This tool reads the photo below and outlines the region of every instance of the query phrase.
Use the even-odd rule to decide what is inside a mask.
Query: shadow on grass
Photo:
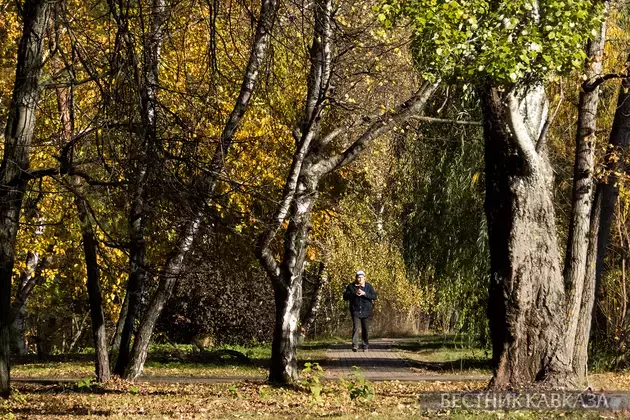
[[[443,373],[448,372],[459,372],[467,370],[487,370],[492,368],[491,359],[465,358],[461,358],[453,361],[437,362],[429,362],[407,359],[408,364],[413,368],[421,369],[427,371]]]
[[[385,340],[376,339],[370,346],[371,351],[397,349],[420,354],[425,353],[429,354],[436,353],[439,359],[431,361],[407,359],[408,366],[434,372],[446,372],[479,369],[487,369],[491,367],[490,360],[482,357],[465,357],[461,354],[455,354],[454,360],[439,360],[440,349],[446,353],[467,348],[468,341],[460,336],[448,335],[427,335],[410,338]],[[197,365],[204,368],[249,368],[265,370],[269,369],[269,359],[264,352],[257,351],[245,353],[219,349],[217,351],[195,352],[172,348],[153,351],[148,356],[146,367],[159,368],[166,364],[170,368],[193,368]],[[340,361],[327,359],[324,352],[315,355],[301,354],[299,352],[320,351],[331,349],[351,349],[351,344],[337,337],[320,341],[306,342],[298,347],[298,369],[303,370],[305,362],[318,363],[323,367],[332,368],[340,366]],[[72,354],[50,355],[42,358],[34,355],[13,358],[15,365],[50,363],[93,363],[95,354]],[[401,363],[389,361],[371,355],[361,362],[367,367],[376,363],[380,366],[389,363]]]
[[[392,341],[392,347],[410,351],[436,350],[440,350],[469,348],[472,343],[464,337],[452,335],[427,335],[405,340],[396,340]]]
[[[71,409],[63,408],[56,410],[47,409],[44,411],[38,408],[32,407],[25,407],[23,408],[15,409],[11,411],[18,418],[25,416],[36,416],[40,415],[51,416],[59,416],[56,418],[71,416],[100,417],[98,416],[107,417],[111,416],[114,414],[112,410],[95,410],[88,407],[75,407]]]
[[[196,352],[194,353],[187,352],[176,356],[161,353],[157,354],[150,354],[147,359],[145,367],[152,368],[168,367],[177,369],[178,365],[182,368],[190,368],[197,365],[207,368],[239,368],[262,369],[267,370],[269,367],[269,359],[264,357],[242,357],[236,358],[227,356],[221,357]],[[16,357],[13,361],[13,366],[28,365],[55,364],[90,364],[94,362],[94,355],[90,354],[64,354],[62,355],[51,355],[44,358],[38,358],[36,355],[20,357]],[[315,357],[299,357],[298,362],[298,368],[303,370],[305,362],[318,363],[322,366],[326,365],[326,360],[325,356]]]

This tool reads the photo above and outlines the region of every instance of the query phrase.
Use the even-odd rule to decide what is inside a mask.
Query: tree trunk
[[[95,236],[87,207],[83,197],[76,196],[75,199],[76,206],[81,228],[87,275],[87,286],[92,325],[93,336],[95,351],[95,366],[96,380],[102,383],[107,382],[110,378],[110,371],[106,329],[102,303],[102,295],[100,285],[100,276],[97,258],[97,240]],[[80,184],[81,179],[75,179],[75,184]]]
[[[572,357],[573,370],[578,383],[585,384],[587,367],[586,351],[588,344],[588,336],[583,343],[579,337],[587,331],[577,334],[581,324],[591,325],[587,315],[591,311],[593,286],[588,283],[587,269],[589,261],[589,253],[594,251],[590,241],[596,240],[591,233],[594,190],[594,154],[595,148],[599,94],[599,87],[589,88],[588,83],[601,76],[603,68],[603,58],[606,35],[606,20],[604,19],[599,32],[589,43],[587,49],[588,60],[586,66],[587,81],[584,85],[579,98],[573,185],[572,208],[565,260],[564,276],[568,300],[566,312],[568,319],[564,352]],[[584,349],[577,349],[582,345]]]
[[[333,12],[331,0],[318,0],[312,4],[314,28],[312,43],[310,50],[310,64],[305,105],[300,123],[294,132],[296,144],[289,173],[286,179],[281,200],[270,222],[258,239],[256,246],[256,255],[272,282],[276,301],[276,319],[269,380],[282,383],[293,383],[297,377],[295,346],[297,324],[301,303],[303,265],[309,237],[311,213],[317,200],[319,182],[326,175],[354,161],[370,143],[399,124],[420,113],[440,83],[424,81],[419,90],[411,98],[375,119],[363,118],[362,122],[368,125],[349,146],[340,153],[326,153],[326,145],[343,133],[349,134],[349,126],[339,126],[323,136],[320,132],[322,114],[329,92],[332,72],[333,26]],[[280,261],[275,257],[272,243],[286,220],[289,221],[284,237],[284,248]]]
[[[122,376],[129,362],[131,342],[143,288],[146,280],[146,240],[145,240],[147,185],[151,178],[151,170],[157,163],[157,151],[158,147],[157,132],[157,98],[159,74],[159,61],[162,43],[164,38],[164,28],[167,16],[165,0],[153,0],[151,12],[151,28],[147,36],[143,50],[144,56],[142,78],[138,74],[138,69],[131,70],[136,72],[136,80],[140,101],[140,111],[142,118],[142,131],[136,150],[132,151],[134,167],[132,171],[131,202],[129,217],[129,231],[130,253],[129,261],[130,271],[127,287],[127,308],[118,347],[119,351],[114,373]],[[135,51],[131,50],[127,52],[132,58],[129,64],[133,65],[139,61],[135,56]],[[133,43],[128,42],[127,49],[133,49]]]
[[[189,224],[186,231],[180,235],[180,241],[173,255],[169,258],[165,268],[160,276],[159,285],[145,313],[136,335],[128,364],[123,374],[123,378],[133,380],[141,374],[148,354],[148,350],[153,330],[166,302],[170,297],[180,274],[184,263],[184,259],[191,247],[199,227],[197,224]]]
[[[600,229],[598,237],[598,256],[596,266],[596,276],[598,289],[604,266],[604,258],[610,235],[610,231],[619,194],[619,174],[627,172],[626,161],[630,139],[630,80],[624,78],[620,87],[616,110],[605,160],[606,176],[597,187],[601,189],[601,212]]]
[[[84,316],[80,317],[80,321],[76,321],[73,315],[73,328],[76,323],[76,331],[73,331],[70,344],[67,349],[67,353],[71,353],[74,348],[81,337],[85,328],[86,322],[90,313],[89,309]]]
[[[289,287],[274,287],[275,311],[275,321],[272,345],[272,352],[270,366],[269,381],[276,383],[292,383],[297,381],[299,374],[297,366],[296,348],[297,346],[297,325],[299,317],[300,306],[299,302],[302,292],[301,281],[296,281]]]
[[[556,351],[563,339],[564,291],[556,233],[555,214],[552,198],[553,184],[552,171],[544,149],[536,152],[535,139],[539,138],[546,113],[546,98],[542,86],[536,86],[514,94],[507,107],[497,89],[489,87],[482,91],[483,100],[486,174],[486,189],[485,210],[488,221],[491,271],[488,310],[493,348],[494,375],[492,385],[497,388],[516,386],[566,373],[565,356]]]
[[[37,267],[39,263],[39,254],[35,253],[29,251],[26,258],[25,267],[21,274],[17,292],[11,308],[12,318],[12,326],[11,331],[13,339],[13,348],[18,355],[23,356],[28,352],[26,343],[25,330],[25,311],[29,296],[37,280],[36,273]]]
[[[302,285],[304,265],[309,233],[312,227],[310,221],[312,210],[318,195],[317,186],[320,178],[315,175],[308,174],[308,168],[305,167],[307,174],[299,180],[295,198],[289,214],[290,221],[285,234],[284,258],[280,267],[280,276],[274,280],[274,296],[276,304],[276,320],[274,330],[269,380],[278,383],[294,383],[298,378],[296,350],[298,335],[298,323],[302,300]]]
[[[12,99],[7,121],[4,139],[4,152],[0,172],[0,396],[6,398],[10,395],[10,337],[11,315],[11,284],[15,255],[15,243],[23,197],[28,182],[21,176],[29,170],[30,162],[29,155],[36,117],[36,107],[39,96],[39,79],[43,62],[42,56],[43,42],[48,20],[50,5],[48,1],[34,0],[26,0],[22,6],[23,31],[18,49],[16,73]]]
[[[617,106],[605,158],[605,176],[597,185],[594,198],[589,230],[589,247],[583,299],[578,330],[576,340],[577,345],[574,356],[577,371],[582,377],[586,377],[586,366],[588,354],[588,342],[590,337],[591,327],[594,323],[600,328],[605,328],[606,318],[596,310],[596,296],[600,291],[600,283],[604,268],[604,262],[616,205],[619,193],[618,175],[626,170],[623,157],[627,152],[630,141],[630,82],[625,77],[619,90]]]
[[[569,387],[579,386],[586,380],[588,339],[594,298],[596,261],[601,259],[599,252],[602,240],[608,241],[601,233],[601,221],[604,211],[601,191],[594,195],[594,148],[599,91],[606,27],[605,21],[599,32],[588,45],[587,79],[580,94],[574,170],[572,208],[563,275],[559,273],[559,258],[553,202],[553,179],[544,141],[546,128],[551,120],[542,125],[546,111],[541,111],[546,100],[543,87],[529,84],[502,95],[497,89],[488,88],[483,93],[484,129],[486,145],[486,214],[488,219],[491,263],[491,279],[488,311],[493,344],[493,359],[495,370],[492,385],[499,388],[513,387],[538,381]]]
[[[114,334],[111,341],[110,358],[111,358],[113,353],[117,353],[120,348],[122,333],[127,316],[129,304],[129,296],[126,292],[123,303],[120,309],[119,316]]]
[[[302,322],[301,334],[302,338],[310,334],[318,314],[323,294],[323,291],[327,283],[329,278],[326,271],[326,263],[321,260],[319,267],[319,271],[311,300],[306,314]]]
[[[28,351],[26,344],[25,329],[25,312],[29,297],[34,288],[41,280],[41,272],[51,264],[52,260],[51,256],[41,259],[38,254],[29,251],[26,260],[26,269],[21,273],[18,288],[11,308],[12,318],[12,331],[15,351],[19,355],[26,355]]]
[[[104,383],[110,379],[109,357],[107,349],[107,339],[100,284],[100,274],[97,259],[98,242],[93,227],[90,212],[83,189],[83,181],[81,177],[75,175],[70,178],[71,189],[73,193],[82,237],[87,276],[87,287],[93,335],[95,354],[95,371],[97,381]],[[61,136],[66,145],[72,145],[74,130],[74,88],[56,88],[57,106],[60,114],[61,130]],[[71,80],[75,80],[74,68],[70,66],[67,70]],[[69,161],[61,163],[69,168],[72,168],[72,153],[69,154]]]

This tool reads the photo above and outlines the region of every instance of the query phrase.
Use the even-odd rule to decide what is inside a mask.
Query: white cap
[[[360,270],[356,272],[356,276],[358,277],[361,276],[365,276],[365,274],[363,270]]]

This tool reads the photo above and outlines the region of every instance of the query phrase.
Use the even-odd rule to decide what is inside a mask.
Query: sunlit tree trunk
[[[587,47],[586,81],[580,93],[576,138],[572,204],[572,208],[565,260],[564,278],[567,291],[567,313],[568,321],[564,352],[572,357],[573,372],[577,383],[584,385],[586,381],[587,365],[587,353],[590,331],[592,308],[594,300],[594,283],[589,270],[596,252],[597,234],[600,216],[599,197],[595,201],[594,157],[596,142],[596,135],[599,94],[599,86],[591,87],[590,83],[602,75],[604,50],[606,35],[606,20],[604,20],[597,35],[589,43]]]
[[[606,26],[604,21],[598,34],[592,39],[587,48],[586,79],[582,87],[578,110],[571,218],[563,273],[557,239],[553,198],[553,172],[548,159],[545,140],[547,130],[552,118],[548,118],[547,100],[542,84],[524,84],[506,93],[489,86],[483,92],[484,129],[486,145],[486,195],[485,210],[488,221],[491,263],[488,312],[493,344],[493,361],[495,370],[492,385],[499,388],[513,387],[540,381],[550,385],[569,387],[581,387],[586,379],[588,331],[594,296],[594,284],[589,275],[594,262],[600,213],[598,197],[594,203],[594,158],[596,123]]]
[[[9,397],[10,389],[9,363],[10,355],[11,297],[11,284],[15,259],[15,244],[22,202],[27,182],[22,175],[29,170],[30,162],[29,156],[36,118],[36,107],[39,96],[39,80],[43,62],[43,45],[51,3],[47,1],[27,0],[22,5],[23,32],[18,48],[16,74],[12,98],[7,120],[4,139],[4,152],[0,170],[0,397]]]
[[[296,349],[298,337],[298,324],[302,300],[302,279],[309,232],[311,228],[311,214],[318,195],[317,189],[318,177],[305,177],[298,181],[297,191],[289,213],[289,224],[285,233],[284,246],[284,255],[280,268],[280,275],[274,280],[274,297],[276,306],[274,330],[269,378],[271,382],[289,383],[298,379]]]
[[[482,92],[485,129],[486,192],[485,209],[488,221],[491,270],[488,309],[493,348],[493,362],[495,369],[493,386],[500,388],[528,383],[546,378],[555,368],[556,350],[563,340],[564,290],[556,232],[555,213],[552,199],[553,173],[544,148],[536,151],[536,141],[539,137],[547,114],[547,102],[543,87],[538,85],[510,93],[506,99],[496,88],[488,87]]]
[[[377,118],[363,120],[365,127],[348,148],[337,154],[325,153],[326,146],[338,136],[349,131],[347,125],[338,127],[325,134],[320,133],[322,114],[331,85],[333,39],[333,5],[331,0],[319,0],[312,3],[314,28],[310,54],[310,66],[305,104],[300,124],[294,132],[295,148],[290,169],[286,179],[281,200],[273,216],[258,240],[255,253],[273,284],[276,309],[271,361],[269,377],[271,381],[285,384],[294,382],[298,379],[296,350],[298,321],[301,307],[302,286],[305,256],[311,227],[311,215],[317,200],[320,182],[324,176],[354,161],[373,140],[388,132],[395,126],[420,113],[440,82],[424,82],[416,94],[406,101]],[[272,243],[286,220],[288,224],[284,233],[283,248],[280,259],[276,258]]]

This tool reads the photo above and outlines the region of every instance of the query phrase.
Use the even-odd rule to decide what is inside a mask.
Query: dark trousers
[[[358,348],[359,334],[359,326],[360,324],[362,335],[362,347],[367,348],[369,344],[368,318],[360,318],[354,315],[352,316],[353,322],[353,333],[352,344],[353,348]]]

